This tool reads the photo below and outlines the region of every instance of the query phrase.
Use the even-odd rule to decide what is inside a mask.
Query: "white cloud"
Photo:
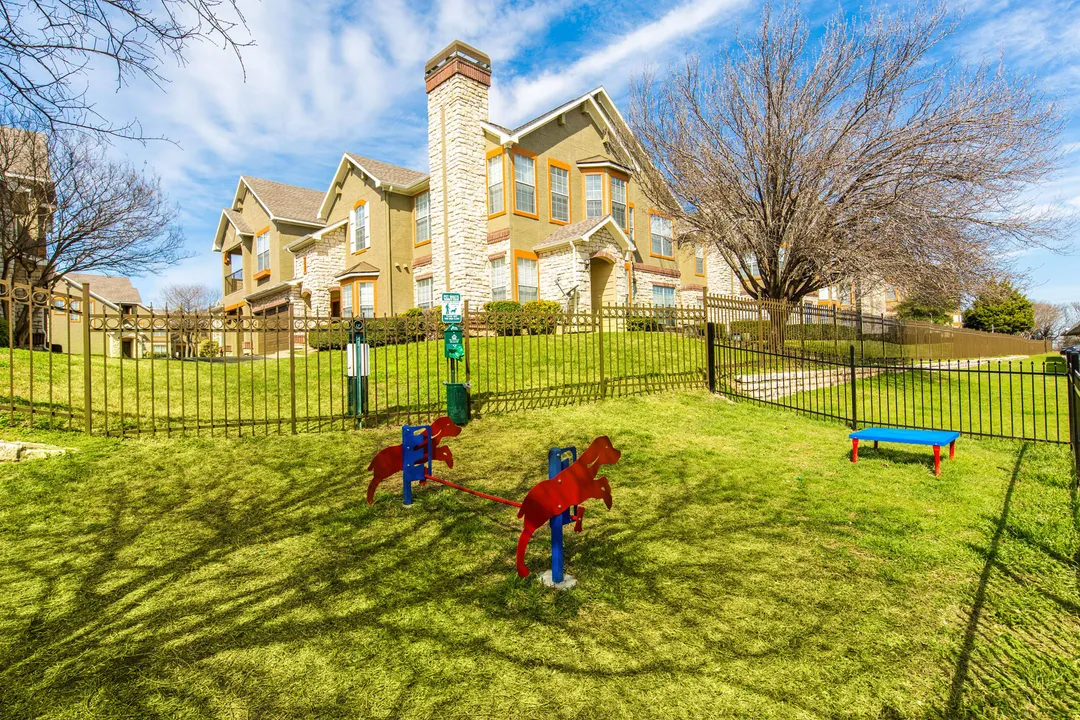
[[[503,84],[496,76],[491,98],[491,116],[496,122],[516,123],[579,94],[607,79],[616,71],[621,75],[617,82],[625,83],[630,73],[644,66],[646,59],[656,59],[666,48],[677,49],[683,41],[713,25],[729,12],[745,4],[745,0],[692,0],[669,11],[660,18],[618,38],[613,42],[580,58],[568,67],[547,71],[535,76],[515,79]]]

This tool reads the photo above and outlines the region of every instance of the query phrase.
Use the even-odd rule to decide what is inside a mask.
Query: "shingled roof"
[[[426,173],[406,168],[347,152],[348,157],[363,168],[367,173],[383,184],[403,186],[408,187],[428,177]]]
[[[241,178],[275,219],[295,220],[310,224],[321,224],[318,215],[324,192],[263,179],[242,175]]]
[[[142,304],[141,294],[132,284],[130,279],[126,277],[112,277],[103,275],[79,273],[69,273],[64,275],[63,279],[69,280],[79,285],[89,284],[91,293],[113,303]]]
[[[222,210],[229,220],[234,226],[238,234],[244,234],[248,235],[253,234],[253,230],[247,222],[239,212],[231,209],[227,208]]]

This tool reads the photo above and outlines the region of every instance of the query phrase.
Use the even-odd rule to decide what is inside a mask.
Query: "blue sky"
[[[522,3],[464,0],[428,4],[395,0],[349,3],[320,0],[239,0],[255,45],[243,51],[246,75],[232,55],[208,43],[193,47],[184,66],[164,68],[170,82],[162,89],[141,82],[114,92],[106,75],[94,80],[93,93],[99,109],[116,122],[137,116],[148,136],[163,135],[176,143],[118,143],[115,151],[159,174],[172,199],[180,204],[190,260],[160,275],[135,280],[146,300],[155,300],[160,287],[171,282],[200,282],[220,288],[220,258],[210,249],[221,208],[231,201],[240,173],[325,190],[344,150],[426,171],[426,102],[422,78],[424,61],[456,37],[469,42],[493,57],[492,121],[511,126],[602,83],[623,108],[630,79],[648,65],[659,70],[691,51],[708,54],[729,44],[737,28],[753,29],[763,6],[758,0],[690,0],[616,4],[587,0]],[[964,6],[964,25],[944,52],[972,60],[1000,56],[1011,71],[1036,75],[1044,88],[1057,97],[1067,118],[1065,170],[1036,194],[1038,203],[1062,203],[1080,212],[1080,2],[1051,0],[1032,2],[977,0]],[[1080,299],[1080,241],[1065,256],[1034,249],[1015,259],[1031,276],[1029,294],[1036,299],[1057,302]],[[813,18],[825,19],[838,5],[821,2],[804,4]]]

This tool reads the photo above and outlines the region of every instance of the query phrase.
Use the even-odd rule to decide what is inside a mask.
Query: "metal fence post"
[[[599,351],[598,365],[600,384],[600,395],[601,399],[607,396],[606,388],[604,346],[603,315],[602,310],[598,309],[594,309],[594,315],[598,331],[598,353]]]
[[[856,378],[855,349],[854,343],[849,346],[850,351],[849,356],[850,375],[851,397],[851,426],[853,431],[858,429],[857,416],[857,401]]]
[[[91,348],[90,315],[91,305],[89,283],[84,282],[82,286],[82,300],[83,330],[84,396],[84,430],[87,435],[92,434],[92,400],[91,383],[92,379],[91,356]],[[68,321],[70,324],[70,312]],[[68,302],[70,306],[70,297]]]
[[[1074,465],[1077,486],[1080,487],[1080,399],[1078,395],[1080,391],[1080,354],[1069,352],[1066,356],[1068,365],[1067,378],[1067,387],[1068,399],[1067,406],[1069,414],[1069,436],[1071,448],[1073,453]]]
[[[289,348],[290,402],[291,434],[297,434],[296,399],[296,378],[295,355],[294,320],[294,310],[291,300],[288,306],[288,338]]]
[[[710,392],[716,393],[716,374],[715,351],[716,325],[712,322],[706,322],[706,355],[707,377],[708,388]]]

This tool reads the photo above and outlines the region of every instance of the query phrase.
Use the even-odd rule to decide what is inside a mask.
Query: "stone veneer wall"
[[[540,299],[559,301],[569,312],[592,312],[590,261],[595,254],[601,253],[613,260],[613,268],[607,282],[615,284],[617,302],[622,302],[626,296],[627,279],[625,267],[625,252],[606,229],[601,229],[585,241],[577,241],[572,248],[568,245],[555,248],[547,252],[539,251]],[[565,293],[575,287],[577,291],[574,296],[568,298]]]
[[[325,317],[330,315],[330,288],[337,285],[335,275],[343,271],[345,265],[346,243],[346,225],[324,234],[324,236],[296,253],[294,259],[294,278],[301,279],[297,292],[298,299],[305,291],[310,292],[310,313],[315,316]],[[304,312],[304,304],[301,299],[299,306],[294,307],[294,311]],[[304,258],[307,258],[307,274],[304,273]]]
[[[723,259],[718,250],[714,247],[706,245],[706,277],[704,278],[709,294],[734,295],[738,294],[740,287],[734,277],[733,272]]]
[[[459,292],[472,303],[481,303],[490,298],[490,278],[486,271],[488,254],[485,176],[485,140],[480,123],[488,120],[488,87],[462,74],[455,74],[428,93],[428,145],[429,151],[431,214],[433,291],[436,296],[444,290]],[[444,224],[444,205],[446,198],[443,174],[445,168],[446,182],[452,190]],[[448,240],[450,262],[449,287],[446,287],[446,244]]]

